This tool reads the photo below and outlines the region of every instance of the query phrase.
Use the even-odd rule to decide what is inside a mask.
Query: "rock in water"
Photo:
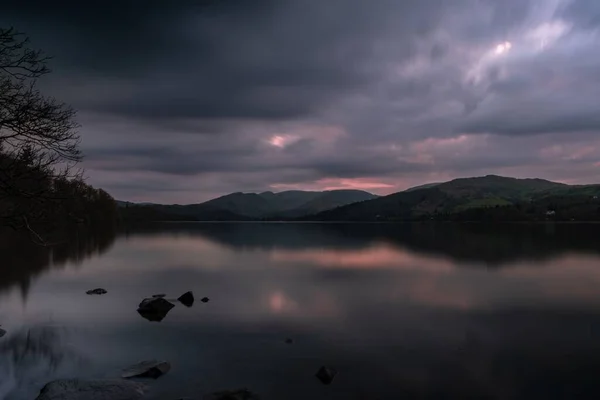
[[[145,377],[156,379],[162,375],[167,373],[171,367],[170,363],[164,361],[150,360],[148,361],[144,361],[129,367],[123,371],[121,376],[122,378]]]
[[[105,289],[101,288],[95,288],[97,289],[89,290],[86,293],[86,294],[91,295],[102,295],[107,293],[107,291]]]
[[[337,372],[335,369],[322,366],[317,372],[315,376],[320,380],[323,384],[328,385],[331,383],[337,374]]]
[[[169,311],[175,306],[168,301],[162,298],[147,298],[142,301],[139,306],[137,312],[144,318],[150,321],[159,322],[163,320],[166,316]]]
[[[7,331],[1,328],[0,329],[0,338],[6,335]]]
[[[208,395],[203,396],[203,400],[260,400],[259,396],[251,392],[246,389],[239,389],[237,390],[216,392]]]
[[[42,389],[36,400],[135,400],[142,399],[145,389],[145,385],[135,382],[123,380],[88,380],[67,379],[63,380],[55,380],[45,385]]]
[[[192,292],[190,291],[189,291],[185,293],[176,300],[180,301],[183,304],[188,307],[190,307],[193,305],[194,301],[194,297]]]
[[[287,338],[285,341],[286,344],[293,344],[293,339],[291,338]]]
[[[204,303],[205,303],[209,302],[209,298],[208,297],[204,297],[200,300]]]

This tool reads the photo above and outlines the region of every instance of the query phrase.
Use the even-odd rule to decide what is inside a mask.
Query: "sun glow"
[[[282,148],[284,148],[289,145],[294,143],[300,139],[294,135],[290,135],[284,134],[282,135],[273,135],[268,141],[269,144],[275,147]]]
[[[512,46],[511,42],[506,41],[502,43],[497,45],[495,49],[495,53],[498,55],[504,54],[505,53],[509,51],[512,47]]]

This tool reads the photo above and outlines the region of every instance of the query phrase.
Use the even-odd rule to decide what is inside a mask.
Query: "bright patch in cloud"
[[[511,42],[506,41],[506,42],[499,44],[496,46],[495,51],[496,54],[499,55],[503,54],[509,51],[512,47],[512,46]]]
[[[275,147],[282,148],[284,148],[291,144],[295,143],[296,142],[300,139],[298,136],[292,135],[282,134],[284,135],[273,135],[268,141],[268,143]]]
[[[525,40],[531,43],[538,50],[542,50],[551,45],[567,33],[571,27],[563,21],[559,20],[544,23],[538,26],[527,33],[525,37]]]

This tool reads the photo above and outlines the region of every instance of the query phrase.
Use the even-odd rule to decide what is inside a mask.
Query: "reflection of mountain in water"
[[[68,261],[77,264],[95,254],[99,254],[109,249],[113,244],[115,237],[115,233],[110,231],[75,233],[68,242],[50,247],[45,247],[34,244],[26,234],[21,234],[10,231],[1,231],[0,236],[0,294],[18,284],[22,291],[23,298],[26,299],[28,291],[32,278],[48,269],[63,267]]]
[[[198,235],[217,243],[237,249],[260,249],[264,250],[281,249],[357,249],[366,248],[376,242],[386,242],[399,247],[426,254],[447,257],[460,262],[474,262],[497,265],[523,260],[544,260],[569,252],[600,253],[596,238],[600,236],[600,224],[484,224],[424,223],[398,224],[374,223],[370,224],[342,223],[325,224],[307,223],[168,223],[136,230],[135,234],[158,234],[169,232],[194,236]]]

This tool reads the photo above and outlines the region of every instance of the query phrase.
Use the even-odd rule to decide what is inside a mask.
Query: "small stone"
[[[107,380],[91,380],[69,379],[63,379],[50,382],[43,387],[36,399],[37,400],[137,400],[142,399],[146,386],[141,383],[117,379]]]
[[[145,377],[156,379],[162,375],[167,373],[171,367],[170,363],[164,361],[151,360],[147,361],[144,361],[137,364],[131,366],[124,370],[121,376],[122,378]]]
[[[205,303],[209,302],[209,298],[207,297],[203,297],[201,300],[201,302]]]
[[[260,397],[254,393],[253,393],[246,389],[237,389],[239,390],[223,391],[215,392],[211,394],[203,396],[203,400],[260,400]]]
[[[328,385],[331,383],[337,374],[337,372],[335,369],[322,366],[317,372],[315,376],[320,380],[323,384]]]
[[[91,295],[102,295],[107,293],[107,291],[105,289],[101,288],[95,288],[97,289],[89,290],[86,293],[86,294]]]
[[[292,344],[294,342],[292,338],[287,338],[285,341],[286,344]]]
[[[178,298],[177,300],[183,304],[188,307],[190,307],[193,305],[194,301],[194,297],[192,292],[190,291],[188,291]]]
[[[166,297],[166,294],[155,294],[151,296],[154,298],[162,298]]]
[[[159,322],[163,320],[166,316],[169,311],[176,306],[168,301],[162,298],[147,298],[142,301],[139,305],[137,312],[144,318],[150,321]]]

